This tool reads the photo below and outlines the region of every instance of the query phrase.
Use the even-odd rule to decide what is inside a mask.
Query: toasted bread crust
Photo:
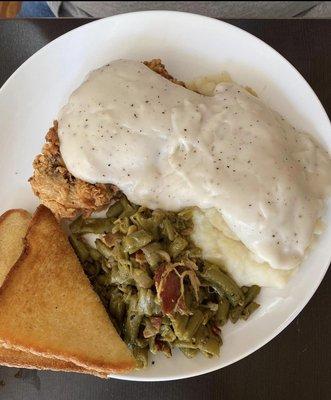
[[[0,225],[2,224],[4,220],[5,220],[10,216],[14,214],[17,214],[21,216],[22,218],[31,220],[31,214],[27,211],[23,209],[9,209],[0,216]]]
[[[26,211],[22,209],[10,209],[0,216],[0,286],[1,286],[7,274],[20,255],[23,249],[23,239],[27,231],[32,216]]]
[[[37,356],[33,354],[3,347],[0,346],[0,365],[11,367],[32,369],[45,370],[59,371],[68,372],[73,372],[87,374],[91,374],[97,376],[101,378],[106,378],[107,376],[92,370],[88,370],[69,362],[65,362],[65,361]]]
[[[10,209],[0,216],[0,286],[8,273],[19,257],[24,247],[23,240],[27,232],[32,216],[26,210],[20,209]],[[23,368],[33,368],[41,370],[49,370],[69,372],[76,372],[90,374],[105,378],[106,374],[101,374],[95,371],[85,369],[72,363],[56,359],[42,357],[29,353],[0,346],[0,365]]]
[[[5,346],[43,356],[71,362],[83,368],[104,374],[125,372],[135,367],[135,362],[129,350],[119,337],[97,295],[94,291],[67,239],[51,212],[45,206],[39,206],[33,217],[26,237],[24,250],[19,258],[8,274],[0,290],[0,343]]]

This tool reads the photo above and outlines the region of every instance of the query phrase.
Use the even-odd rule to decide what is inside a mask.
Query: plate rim
[[[30,62],[44,52],[48,50],[57,43],[80,31],[91,29],[89,25],[98,24],[106,24],[110,21],[124,19],[128,16],[137,15],[139,19],[146,15],[153,15],[159,19],[167,15],[176,16],[180,18],[190,18],[203,20],[207,23],[220,24],[233,31],[235,31],[258,42],[258,44],[274,54],[293,71],[304,84],[310,95],[318,105],[323,116],[331,131],[331,122],[322,103],[313,89],[299,71],[281,54],[271,46],[253,34],[226,21],[202,15],[186,12],[163,10],[151,10],[147,11],[139,11],[119,14],[100,19],[93,20],[75,28],[59,36],[45,45],[33,54],[18,67],[8,78],[0,88],[0,96],[3,94],[10,83],[20,72]],[[219,370],[237,362],[245,358],[263,347],[282,332],[299,314],[307,305],[320,285],[329,268],[331,261],[331,252],[329,256],[328,264],[319,270],[319,274],[315,276],[314,285],[310,287],[303,300],[299,303],[288,317],[271,334],[254,346],[252,346],[245,352],[225,364],[221,366],[212,366],[201,371],[171,375],[154,377],[147,377],[135,375],[121,375],[111,374],[107,377],[129,381],[153,382],[168,381],[186,379],[202,375]]]

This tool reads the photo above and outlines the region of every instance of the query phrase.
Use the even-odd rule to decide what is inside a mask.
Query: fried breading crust
[[[118,190],[115,186],[102,184],[91,184],[76,178],[68,171],[60,154],[59,141],[57,130],[58,125],[55,120],[54,127],[50,128],[46,136],[46,142],[42,149],[42,153],[37,156],[33,162],[34,174],[29,181],[34,192],[40,199],[40,201],[52,211],[58,219],[65,218],[73,218],[82,213],[88,216],[91,213],[109,204],[116,194]]]
[[[55,120],[53,127],[50,128],[46,136],[46,142],[42,149],[42,153],[37,156],[33,162],[34,174],[29,180],[33,191],[40,201],[52,211],[58,219],[67,218],[71,219],[82,213],[86,216],[109,205],[119,192],[119,190],[116,186],[109,184],[92,184],[76,178],[68,171],[61,156],[59,144],[58,131],[58,125]],[[184,86],[184,83],[177,80],[169,74],[159,59],[144,62],[144,64],[155,72],[177,84]]]
[[[170,75],[166,69],[164,63],[163,65],[160,59],[154,59],[150,61],[144,61],[144,64],[152,70],[157,73],[174,83],[179,85],[185,87],[185,86],[184,82],[178,80],[171,75]]]

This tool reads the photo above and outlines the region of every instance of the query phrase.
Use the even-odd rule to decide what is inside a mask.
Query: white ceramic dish
[[[298,128],[308,130],[316,135],[327,148],[331,151],[331,126],[323,107],[309,85],[293,66],[278,53],[259,39],[229,24],[197,15],[163,11],[154,11],[119,15],[87,24],[64,35],[44,47],[24,63],[11,77],[0,90],[0,160],[1,212],[9,208],[22,207],[32,211],[37,204],[27,181],[32,172],[32,160],[41,149],[45,134],[70,94],[82,81],[88,72],[114,59],[123,58],[142,60],[161,58],[174,76],[185,81],[204,75],[214,74],[224,70],[228,71],[236,81],[254,88],[263,100],[286,117]],[[152,381],[179,379],[203,374],[226,366],[254,352],[281,332],[304,307],[318,287],[330,263],[331,243],[331,212],[329,203],[325,218],[327,228],[301,267],[299,272],[283,290],[264,289],[260,298],[261,308],[248,322],[227,326],[223,334],[224,344],[220,358],[206,359],[202,357],[190,360],[177,353],[169,360],[162,356],[154,358],[155,364],[143,371],[115,377],[129,380]]]

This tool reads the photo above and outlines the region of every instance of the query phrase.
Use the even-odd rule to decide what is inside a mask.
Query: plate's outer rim
[[[77,32],[90,29],[90,26],[107,22],[113,20],[125,18],[130,15],[138,15],[142,17],[145,15],[153,14],[155,17],[160,16],[171,15],[175,16],[176,15],[183,18],[194,18],[207,21],[206,22],[225,25],[228,29],[239,32],[243,35],[245,35],[258,42],[267,49],[275,54],[283,60],[292,71],[296,73],[306,86],[313,96],[315,101],[317,101],[323,111],[325,117],[328,122],[331,130],[331,123],[329,118],[323,105],[315,92],[306,80],[296,68],[281,54],[271,46],[256,36],[230,23],[210,17],[197,14],[177,11],[159,10],[150,10],[148,11],[141,11],[119,14],[112,16],[92,21],[71,30],[60,36],[48,43],[23,62],[5,82],[0,88],[0,94],[10,82],[20,71],[24,66],[30,62],[36,57],[43,53],[45,50],[50,48],[57,43]]]
[[[315,101],[319,105],[325,121],[329,126],[331,132],[331,123],[325,110],[321,102],[312,88],[301,74],[288,60],[272,47],[257,37],[250,33],[227,22],[209,17],[196,14],[174,11],[150,10],[152,11],[139,11],[130,13],[120,14],[93,21],[73,29],[50,42],[44,46],[31,56],[24,62],[15,71],[5,82],[0,89],[0,97],[12,80],[24,69],[25,65],[29,63],[35,58],[41,55],[59,42],[64,40],[77,32],[91,29],[91,26],[97,24],[106,24],[112,21],[123,19],[134,14],[143,19],[145,15],[152,15],[156,18],[160,18],[171,15],[172,17],[196,19],[203,20],[209,23],[226,25],[227,29],[238,32],[254,41],[258,41],[260,46],[262,46],[268,51],[273,53],[277,56],[293,71],[306,87]],[[317,280],[315,277],[315,285],[311,288],[302,301],[288,317],[283,323],[261,342],[251,348],[246,352],[225,364],[221,366],[217,366],[198,371],[193,373],[172,375],[149,378],[144,378],[144,376],[132,375],[120,375],[110,374],[109,377],[121,380],[149,382],[169,381],[189,378],[206,374],[218,370],[234,363],[248,356],[264,346],[283,331],[295,318],[304,308],[311,299],[322,281],[328,269],[331,262],[331,253],[327,264],[321,269]]]

